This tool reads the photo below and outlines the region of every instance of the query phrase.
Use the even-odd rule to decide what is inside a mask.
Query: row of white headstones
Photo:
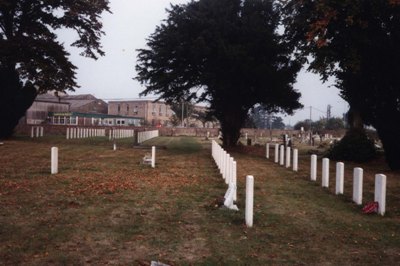
[[[52,147],[51,150],[51,174],[57,174],[58,172],[58,147]],[[134,136],[133,130],[116,130],[117,134],[116,136],[125,136],[130,137]],[[156,129],[157,133],[156,135],[153,131],[149,131],[139,132],[140,133],[145,133],[142,135],[149,137],[147,140],[158,136],[158,129],[157,131]],[[155,168],[155,158],[156,150],[155,146],[152,146],[151,165],[152,168]],[[116,145],[114,142],[113,149],[114,150],[116,150]],[[77,132],[85,132],[83,131],[76,131]],[[150,133],[151,134],[146,134],[146,133]],[[74,131],[70,131],[70,132],[74,132]],[[86,132],[90,132],[92,131],[88,131]],[[102,129],[97,129],[100,130]],[[96,132],[98,131],[93,131]]]
[[[36,138],[45,136],[44,135],[44,128],[40,126],[32,126],[31,129],[31,138]]]
[[[148,131],[138,132],[138,144],[139,144],[150,139],[154,138],[159,136],[159,130],[151,130],[153,131]]]
[[[226,184],[228,184],[228,189],[224,196],[224,205],[228,208],[234,210],[238,210],[238,207],[234,203],[234,201],[237,201],[237,164],[233,157],[228,153],[214,140],[212,140],[212,156]],[[253,225],[254,186],[254,177],[249,175],[246,178],[246,190],[245,213],[245,220],[247,227],[252,227]]]
[[[385,215],[386,201],[386,176],[383,174],[375,174],[375,186],[374,201],[379,203],[377,212],[381,215]],[[358,205],[362,205],[363,183],[363,169],[358,167],[353,169],[353,201]],[[344,162],[336,162],[336,184],[335,191],[336,195],[343,194],[344,188]],[[322,158],[322,173],[321,182],[322,187],[329,187],[329,158]],[[310,177],[311,181],[317,181],[317,155],[313,154],[311,157],[311,162]],[[279,164],[284,166],[284,147],[282,144],[279,150],[279,144],[275,144],[275,163],[278,163],[278,157],[279,159]],[[297,149],[293,149],[293,171],[298,171],[298,153]],[[285,167],[290,168],[290,159],[291,147],[286,147],[286,154]],[[266,147],[266,158],[269,158],[269,145],[267,142]]]
[[[106,131],[105,129],[89,128],[67,128],[66,131],[66,139],[78,139],[82,138],[101,137],[105,137],[106,135]]]
[[[106,129],[90,128],[67,128],[66,131],[66,139],[78,139],[82,138],[101,137],[106,137]],[[132,129],[110,129],[108,133],[109,138],[110,140],[115,139],[119,139],[133,137],[134,135],[134,130]]]

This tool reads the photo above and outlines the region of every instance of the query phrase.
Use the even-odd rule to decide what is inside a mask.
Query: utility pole
[[[312,145],[312,128],[311,130],[312,122],[312,106],[310,106],[310,125],[309,129],[310,133],[309,135],[310,139],[310,145]]]
[[[327,116],[326,114],[327,118],[327,122],[331,117],[331,110],[332,106],[329,104],[328,103],[327,110]]]

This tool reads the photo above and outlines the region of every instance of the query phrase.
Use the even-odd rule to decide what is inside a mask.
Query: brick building
[[[84,94],[82,95],[66,95],[59,97],[62,101],[70,103],[70,111],[73,112],[88,113],[103,114],[107,114],[108,111],[108,107],[107,103],[100,99],[99,99],[94,96],[90,94]]]
[[[66,102],[55,96],[51,94],[42,94],[37,96],[35,100],[31,106],[27,111],[25,117],[21,119],[20,123],[25,124],[40,124],[47,120],[48,112],[68,112],[70,107],[70,103]]]
[[[158,126],[170,126],[170,117],[174,114],[170,107],[164,102],[155,102],[148,100],[138,100],[136,101],[110,101],[108,104],[108,115],[116,115],[132,117],[138,117],[143,118],[145,125]]]

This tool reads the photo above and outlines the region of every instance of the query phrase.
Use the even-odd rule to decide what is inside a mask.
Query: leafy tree
[[[153,93],[169,102],[194,99],[198,102],[205,101],[210,103],[210,111],[220,122],[224,146],[235,146],[240,135],[240,128],[244,125],[249,109],[258,103],[264,104],[269,110],[282,111],[289,113],[302,106],[298,101],[300,94],[291,87],[301,65],[292,61],[287,46],[281,44],[277,31],[279,16],[273,6],[272,1],[260,0],[199,0],[183,5],[172,5],[168,13],[168,17],[149,38],[147,44],[149,48],[139,50],[136,79],[147,86],[142,95]]]
[[[274,117],[272,120],[272,126],[271,124],[272,129],[278,129],[282,130],[285,129],[285,125],[282,118],[280,117]]]
[[[58,92],[73,91],[77,85],[75,81],[75,72],[76,68],[68,59],[68,54],[65,50],[63,44],[58,41],[54,31],[62,28],[73,29],[78,33],[79,37],[72,45],[83,49],[82,55],[96,59],[100,55],[105,55],[100,46],[100,38],[104,34],[101,30],[100,14],[104,11],[109,11],[108,0],[98,0],[94,1],[80,0],[71,1],[63,0],[48,0],[36,1],[14,0],[1,0],[0,5],[0,112],[2,120],[2,126],[0,132],[0,138],[10,136],[18,121],[33,102],[37,94],[52,90]]]
[[[304,130],[305,131],[309,131],[310,129],[310,121],[309,119],[305,119],[307,120],[300,121],[295,124],[294,127],[295,130],[301,130],[302,126]]]
[[[341,96],[349,103],[351,111],[349,115],[350,125],[356,128],[362,127],[363,123],[371,125],[376,129],[384,147],[387,163],[393,169],[400,169],[400,141],[398,141],[398,135],[400,131],[400,88],[400,46],[400,1],[392,0],[382,0],[378,1],[358,0],[347,1],[327,0],[318,1],[308,0],[293,0],[285,3],[282,10],[285,17],[284,22],[286,29],[287,43],[296,48],[296,58],[310,59],[310,70],[320,73],[325,81],[331,74],[337,78],[336,85],[341,90]],[[356,132],[364,135],[363,131],[358,130]]]
[[[329,130],[333,130],[344,129],[345,127],[343,120],[343,119],[335,117],[328,119],[326,123],[325,129]]]

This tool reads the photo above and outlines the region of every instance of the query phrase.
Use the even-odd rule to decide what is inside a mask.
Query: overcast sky
[[[102,45],[106,55],[96,61],[79,56],[79,50],[69,47],[76,37],[72,32],[63,31],[59,33],[59,37],[66,45],[71,54],[71,61],[78,67],[77,74],[77,80],[80,87],[73,94],[92,94],[97,97],[105,100],[136,99],[144,88],[132,78],[136,76],[135,67],[137,54],[136,49],[145,48],[146,39],[167,16],[165,9],[169,7],[170,3],[177,4],[186,3],[190,0],[110,0],[111,14],[105,13],[102,19],[106,35],[102,38]],[[295,88],[302,93],[301,102],[305,108],[296,112],[295,116],[282,116],[286,124],[293,124],[298,121],[310,118],[310,106],[314,107],[312,111],[312,120],[316,120],[325,115],[328,103],[332,106],[332,115],[342,117],[343,113],[347,111],[348,105],[338,95],[338,89],[321,83],[318,76],[302,71],[299,75]]]

